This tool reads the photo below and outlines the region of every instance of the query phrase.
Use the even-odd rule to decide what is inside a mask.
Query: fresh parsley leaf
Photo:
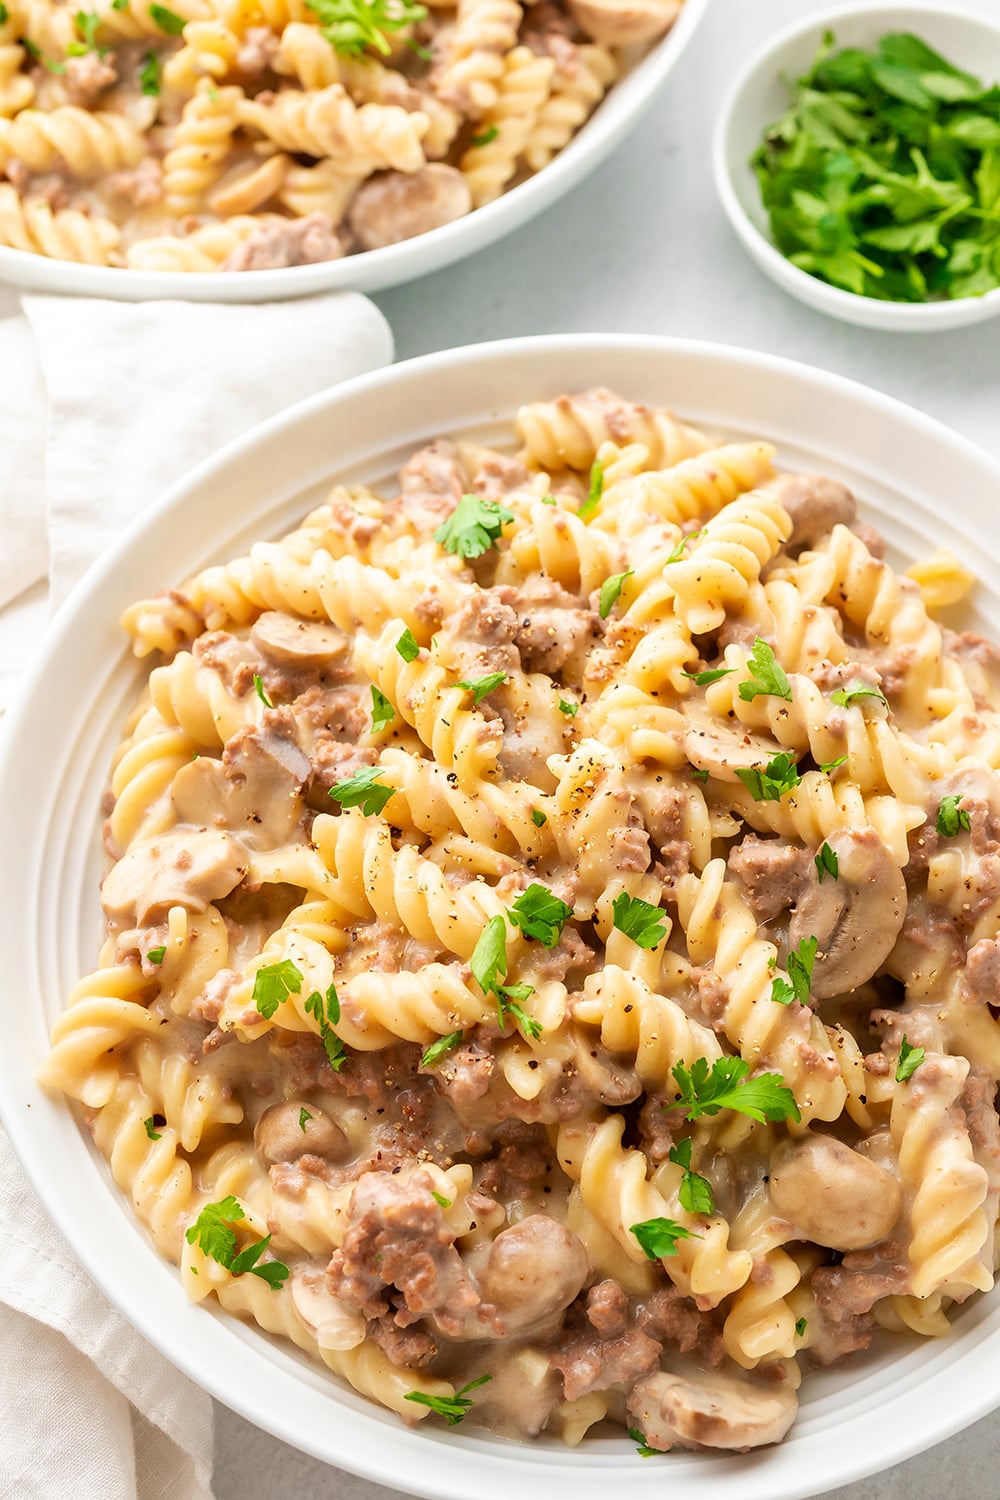
[[[646,1442],[644,1434],[639,1430],[630,1426],[628,1429],[628,1435],[637,1445],[637,1451],[640,1457],[646,1458],[663,1454],[667,1450],[659,1450],[649,1446]]]
[[[434,57],[433,51],[429,48],[418,43],[412,37],[406,40],[406,47],[424,62],[432,62]]]
[[[801,940],[797,947],[789,952],[786,965],[791,983],[777,977],[772,984],[771,1001],[786,1005],[794,999],[804,1004],[809,998],[812,974],[819,941],[814,935]]]
[[[161,1134],[156,1128],[156,1122],[155,1117],[151,1115],[143,1121],[145,1131],[150,1141],[156,1141],[161,1139]]]
[[[717,668],[696,673],[682,672],[683,676],[690,679],[698,686],[706,686],[712,684],[733,672],[735,668]]]
[[[640,948],[646,950],[654,948],[667,937],[666,915],[660,908],[637,897],[633,897],[623,890],[612,903],[613,926],[635,942]]]
[[[253,1003],[264,1019],[271,1019],[281,1003],[285,1001],[289,994],[301,992],[303,975],[293,961],[286,959],[275,964],[262,967],[255,974],[252,996]]]
[[[903,1082],[908,1081],[925,1060],[926,1053],[924,1048],[911,1046],[904,1033],[902,1038],[895,1076],[896,1082]]]
[[[383,55],[390,55],[391,46],[384,33],[398,31],[425,18],[428,12],[424,6],[403,0],[306,0],[320,21],[321,33],[337,53],[347,56],[359,56],[370,46]]]
[[[800,1317],[795,1324],[795,1335],[800,1338],[804,1336],[807,1329],[808,1323],[806,1317]]]
[[[625,579],[633,575],[634,570],[630,568],[622,572],[611,576],[604,581],[599,592],[599,614],[601,619],[606,619],[619,599]]]
[[[260,674],[255,673],[253,676],[253,682],[258,697],[264,706],[269,709],[273,709],[274,705],[265,688]]]
[[[793,756],[786,752],[780,752],[769,762],[763,771],[755,769],[735,768],[736,773],[755,801],[780,801],[783,796],[800,784],[802,778],[798,774]]]
[[[440,1397],[427,1395],[421,1392],[410,1392],[403,1398],[428,1407],[437,1414],[446,1418],[451,1427],[462,1421],[472,1404],[468,1393],[490,1381],[493,1377],[487,1374],[468,1383],[451,1397]]]
[[[823,882],[825,875],[829,875],[835,881],[839,875],[839,860],[837,854],[825,840],[816,855],[814,861],[819,883]]]
[[[405,662],[409,663],[416,659],[419,654],[420,648],[411,630],[406,627],[396,643],[395,649]]]
[[[659,1217],[629,1226],[630,1231],[635,1237],[647,1258],[654,1261],[677,1255],[677,1242],[683,1239],[702,1237],[669,1218]]]
[[[508,911],[508,920],[522,931],[525,937],[537,939],[547,949],[554,948],[558,943],[565,923],[572,915],[572,908],[541,884],[532,883],[518,897]]]
[[[65,74],[67,66],[65,62],[51,59],[44,59],[44,67],[51,73],[55,75]]]
[[[469,962],[473,976],[485,995],[496,992],[502,979],[507,976],[506,926],[503,916],[498,914],[488,919],[477,941]]]
[[[739,1057],[722,1056],[710,1068],[706,1057],[697,1058],[690,1069],[679,1063],[671,1070],[679,1092],[677,1100],[666,1109],[684,1109],[687,1120],[694,1120],[704,1115],[717,1115],[722,1108],[735,1110],[761,1123],[765,1121],[800,1120],[800,1113],[793,1094],[779,1073],[766,1073],[751,1079],[749,1064]]]
[[[859,682],[849,689],[838,689],[831,693],[831,701],[840,706],[851,706],[855,701],[868,698],[872,698],[887,704],[885,696],[878,690],[862,682]]]
[[[340,1020],[341,1010],[335,984],[331,983],[326,992],[325,1000],[320,991],[314,991],[305,999],[304,1006],[306,1013],[312,1015],[319,1025],[320,1038],[332,1071],[339,1073],[347,1060],[344,1044],[333,1028]]]
[[[149,51],[145,54],[138,76],[141,94],[150,97],[159,96],[161,89],[161,63],[159,57],[153,51]]]
[[[452,1201],[432,1189],[431,1195],[442,1209],[449,1209],[452,1205]]]
[[[155,964],[161,964],[165,958],[166,950],[165,944],[149,949],[146,954],[147,960]]]
[[[692,1138],[688,1137],[671,1148],[668,1155],[671,1162],[681,1166],[683,1173],[678,1195],[682,1208],[691,1213],[711,1215],[714,1211],[714,1194],[711,1184],[707,1179],[691,1170],[692,1150]]]
[[[236,1255],[237,1238],[233,1224],[245,1219],[245,1212],[238,1200],[231,1195],[218,1202],[207,1204],[200,1212],[195,1221],[186,1231],[186,1241],[191,1244],[198,1244],[202,1251],[228,1269]]]
[[[379,815],[394,794],[395,789],[378,782],[384,768],[378,765],[363,767],[346,780],[338,783],[330,790],[329,795],[345,809],[360,806],[364,816]]]
[[[849,755],[846,753],[830,762],[824,763],[819,763],[818,768],[822,774],[830,775],[835,770],[847,762]]]
[[[37,45],[28,37],[21,37],[20,44],[25,51],[36,61],[40,58],[40,50]]]
[[[697,768],[691,767],[691,777],[703,784],[707,783],[710,773],[709,768]]]
[[[120,12],[128,9],[129,0],[112,0],[111,7],[115,11]]]
[[[6,24],[9,19],[9,11],[6,5],[0,0],[0,25]]]
[[[701,535],[705,528],[700,528],[681,537],[666,560],[666,565],[670,565],[681,561],[689,544]]]
[[[151,18],[161,31],[170,36],[180,36],[183,32],[186,23],[184,19],[163,5],[154,3],[149,6],[149,14]]]
[[[588,494],[578,509],[578,515],[581,520],[587,520],[599,506],[603,494],[604,480],[604,464],[596,459],[591,467]]]
[[[520,1027],[525,1036],[531,1039],[538,1039],[542,1034],[543,1028],[539,1022],[527,1014],[519,1002],[533,993],[533,986],[522,984],[508,987],[502,986],[497,989],[498,1013],[498,1022],[502,1033],[506,1028],[506,1018],[509,1014]]]
[[[373,683],[371,687],[372,705],[372,720],[371,727],[372,731],[377,733],[392,723],[395,717],[395,711],[391,702]]]
[[[580,707],[580,703],[560,698],[558,704],[559,711],[569,717],[575,717],[579,711]]]
[[[758,636],[747,664],[750,677],[739,684],[738,693],[741,700],[752,701],[758,696],[773,696],[792,701],[792,690],[789,680],[770,645]]]
[[[81,40],[69,43],[66,49],[68,56],[82,56],[88,52],[96,49],[96,36],[101,24],[98,13],[79,10],[74,15],[74,25]]]
[[[531,811],[531,816],[533,824],[537,827],[544,826],[547,821],[547,815],[540,809],[534,807]]]
[[[435,1066],[447,1053],[456,1048],[462,1043],[464,1034],[462,1030],[457,1030],[433,1042],[425,1051],[421,1058],[421,1066],[427,1068]]]
[[[956,794],[943,797],[939,805],[936,820],[936,831],[941,835],[947,837],[957,836],[961,830],[970,831],[971,822],[969,813],[959,805],[964,794]]]
[[[268,1283],[273,1290],[279,1290],[289,1275],[289,1268],[283,1263],[277,1260],[258,1265],[261,1256],[271,1241],[271,1234],[267,1234],[258,1241],[235,1255],[227,1268],[235,1276],[247,1273],[254,1274]]]
[[[307,1123],[314,1117],[305,1107],[301,1107],[299,1114],[299,1128],[304,1134],[307,1127]]]
[[[495,125],[490,125],[487,129],[482,132],[471,137],[470,144],[472,147],[479,148],[488,145],[500,135],[499,128]]]
[[[457,684],[462,689],[472,691],[474,706],[478,706],[482,699],[490,694],[509,678],[506,672],[494,672],[477,679],[463,681]]]
[[[464,494],[447,520],[433,532],[433,539],[449,552],[473,560],[499,542],[503,525],[515,520],[513,513],[493,500],[472,494]]]

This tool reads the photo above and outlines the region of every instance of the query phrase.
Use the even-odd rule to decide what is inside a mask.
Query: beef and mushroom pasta
[[[517,0],[457,0],[457,5],[386,0],[97,0],[90,11],[59,0],[0,0],[0,245],[71,261],[152,271],[263,270],[335,259],[350,251],[380,248],[453,222],[543,167],[568,143],[637,52],[670,29],[681,0],[541,0],[525,9]]]
[[[950,1306],[993,1284],[999,1179],[997,978],[1000,973],[1000,659],[993,645],[935,624],[928,607],[955,601],[972,581],[944,554],[899,577],[843,485],[817,475],[777,473],[766,441],[717,442],[669,415],[600,390],[522,408],[515,455],[440,439],[408,460],[392,497],[340,487],[291,534],[129,609],[124,624],[152,669],[114,760],[107,806],[106,945],[57,1025],[42,1080],[78,1101],[97,1144],[162,1254],[179,1264],[184,1289],[285,1336],[410,1423],[426,1417],[575,1442],[606,1419],[629,1428],[643,1448],[747,1448],[781,1440],[795,1416],[800,1367],[831,1363],[869,1343],[876,1328],[939,1334]]]

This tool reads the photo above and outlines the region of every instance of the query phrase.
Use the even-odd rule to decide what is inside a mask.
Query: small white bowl
[[[786,81],[807,72],[827,30],[834,33],[837,45],[871,49],[886,32],[912,31],[950,61],[990,83],[1000,80],[1000,20],[950,6],[892,1],[881,4],[855,4],[825,11],[780,32],[753,55],[727,96],[716,129],[713,146],[713,167],[717,191],[734,230],[753,259],[773,280],[798,299],[826,313],[852,323],[884,330],[922,332],[970,325],[1000,314],[1000,288],[978,297],[916,304],[883,301],[841,290],[794,266],[775,246],[750,159],[768,128],[789,106]]]

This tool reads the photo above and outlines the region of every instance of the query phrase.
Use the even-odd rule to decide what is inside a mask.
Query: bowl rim
[[[0,1053],[0,1110],[14,1147],[47,1212],[91,1277],[137,1329],[194,1382],[257,1425],[297,1448],[368,1478],[442,1500],[467,1500],[473,1482],[481,1500],[508,1500],[512,1480],[546,1482],[555,1500],[598,1500],[615,1479],[630,1483],[639,1497],[660,1494],[666,1476],[619,1450],[589,1449],[586,1473],[546,1451],[495,1440],[489,1451],[458,1434],[391,1432],[339,1390],[334,1398],[360,1438],[369,1433],[375,1441],[338,1453],[307,1420],[324,1409],[305,1376],[297,1385],[295,1414],[273,1409],[251,1378],[265,1358],[262,1339],[252,1330],[237,1368],[227,1354],[221,1370],[198,1361],[198,1347],[184,1343],[184,1324],[171,1325],[142,1294],[174,1282],[177,1270],[160,1258],[133,1219],[122,1195],[109,1185],[107,1204],[144,1238],[150,1257],[142,1277],[115,1281],[116,1262],[128,1269],[132,1238],[125,1232],[111,1243],[74,1219],[46,1165],[46,1151],[23,1104],[48,1104],[61,1115],[59,1130],[79,1128],[65,1101],[41,1101],[37,1087],[8,1056]],[[77,585],[52,622],[0,733],[0,784],[6,785],[22,747],[21,734],[48,682],[81,612],[102,598],[102,589],[155,525],[161,527],[190,492],[218,480],[236,461],[246,461],[310,418],[377,397],[383,409],[404,410],[395,398],[415,384],[427,384],[464,367],[486,373],[495,361],[523,361],[527,383],[547,358],[562,355],[599,363],[607,359],[697,361],[722,375],[735,369],[746,383],[768,373],[820,400],[840,401],[933,444],[986,482],[1000,486],[1000,462],[934,418],[848,378],[773,355],[700,341],[646,335],[572,334],[503,340],[437,352],[355,378],[275,415],[198,465],[132,521]],[[967,1365],[991,1331],[977,1326],[961,1341],[962,1379],[955,1369],[952,1403],[937,1400],[938,1386],[926,1369],[891,1383],[863,1416],[867,1424],[882,1423],[884,1411],[922,1389],[921,1421],[879,1426],[880,1441],[838,1447],[845,1464],[836,1471],[802,1473],[792,1456],[782,1468],[781,1448],[740,1459],[738,1485],[755,1500],[796,1500],[869,1475],[915,1454],[968,1425],[1000,1403],[1000,1392]],[[701,1478],[675,1489],[686,1500],[702,1489]],[[0,909],[0,926],[17,920]]]
[[[888,17],[897,12],[917,13],[976,25],[1000,38],[1000,22],[979,9],[928,0],[853,0],[795,20],[764,41],[748,58],[726,91],[712,135],[711,158],[716,189],[729,222],[746,249],[774,281],[796,297],[846,321],[899,330],[923,331],[984,321],[1000,312],[1000,286],[978,297],[923,303],[884,301],[833,286],[794,265],[748,215],[736,190],[729,161],[733,119],[745,92],[785,46],[822,31],[849,17]]]
[[[79,264],[0,245],[0,282],[38,292],[132,301],[171,299],[194,301],[254,302],[349,290],[370,292],[389,288],[444,268],[516,230],[549,207],[592,172],[631,131],[653,103],[702,22],[712,0],[685,0],[669,30],[615,83],[570,141],[550,162],[494,201],[454,221],[406,241],[312,265],[233,273],[153,271]],[[629,96],[618,92],[632,85]]]

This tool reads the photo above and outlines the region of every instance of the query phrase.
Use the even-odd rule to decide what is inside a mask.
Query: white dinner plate
[[[864,517],[883,528],[896,562],[948,545],[982,580],[967,622],[1000,638],[1000,548],[995,529],[1000,471],[984,454],[922,414],[838,377],[763,355],[693,343],[634,337],[578,336],[506,342],[439,354],[364,376],[276,417],[206,462],[140,517],[81,582],[54,622],[0,744],[6,852],[0,938],[4,964],[0,1105],[14,1145],[47,1210],[95,1281],[143,1334],[184,1372],[242,1415],[306,1452],[389,1485],[439,1500],[509,1500],[512,1495],[560,1500],[601,1500],[625,1490],[636,1500],[801,1500],[903,1460],[976,1420],[1000,1402],[1000,1293],[975,1299],[957,1313],[954,1336],[942,1340],[888,1339],[840,1369],[806,1377],[800,1416],[783,1446],[742,1456],[684,1454],[643,1461],[626,1438],[601,1438],[570,1451],[554,1442],[518,1443],[428,1422],[413,1432],[256,1328],[187,1300],[174,1267],[159,1258],[65,1101],[42,1094],[32,1079],[73,981],[94,964],[99,943],[100,801],[114,744],[142,676],[115,621],[126,604],[288,527],[322,496],[331,479],[384,481],[411,450],[436,434],[510,442],[510,419],[521,402],[601,383],[728,435],[774,439],[783,466],[823,469],[856,489]]]
[[[0,246],[0,281],[35,291],[134,301],[166,299],[236,303],[271,301],[336,290],[375,291],[406,282],[449,265],[511,233],[558,200],[585,177],[622,141],[654,100],[701,21],[711,0],[685,0],[676,22],[661,40],[615,84],[583,127],[551,163],[490,204],[436,230],[383,248],[306,266],[232,273],[153,272],[77,264]]]

